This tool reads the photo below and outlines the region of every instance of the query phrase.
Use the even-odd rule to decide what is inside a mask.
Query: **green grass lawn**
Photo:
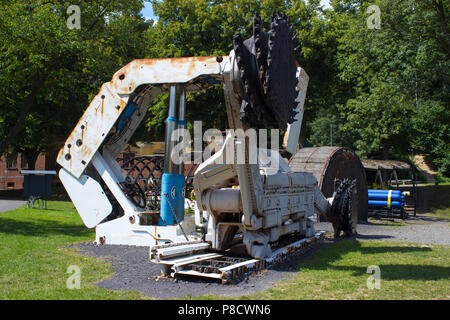
[[[21,208],[0,214],[0,299],[137,299],[142,298],[138,292],[130,291],[113,291],[100,288],[92,284],[113,275],[111,265],[107,262],[77,254],[75,249],[61,248],[72,243],[90,241],[94,240],[94,232],[84,226],[78,214],[70,202],[48,201],[48,210]],[[80,267],[81,273],[81,289],[67,289],[66,282],[71,275],[67,270],[70,265],[76,265]]]
[[[368,220],[368,222],[374,225],[378,225],[379,226],[395,228],[398,227],[410,225],[410,224],[403,220],[399,220],[381,219],[377,219],[369,217]]]
[[[243,299],[450,299],[450,247],[375,241],[371,242],[361,242],[345,240],[332,245],[322,247],[299,266],[299,272],[293,274],[291,279],[278,283],[271,289],[252,295],[239,297]],[[80,255],[75,249],[62,248],[73,243],[89,241],[94,240],[94,232],[86,228],[70,202],[49,201],[47,210],[21,208],[0,214],[0,299],[145,299],[136,291],[114,291],[95,287],[95,283],[113,275],[111,264],[106,261]],[[81,269],[81,290],[67,290],[66,282],[70,274],[65,273],[70,265],[78,265]],[[381,289],[369,290],[365,284],[369,276],[366,272],[369,265],[378,265],[381,270]],[[198,299],[229,299],[228,297],[206,296]]]
[[[437,218],[443,219],[450,220],[450,209],[448,208],[444,208],[446,209],[436,209],[431,212],[431,215]]]
[[[291,280],[278,283],[274,288],[254,295],[240,297],[251,299],[450,299],[450,246],[436,246],[382,241],[360,242],[349,240],[344,240],[334,245],[322,248],[313,254],[312,258],[299,266],[299,272],[294,275]],[[367,268],[372,265],[380,266],[381,276],[380,289],[368,289],[367,284],[368,277]]]

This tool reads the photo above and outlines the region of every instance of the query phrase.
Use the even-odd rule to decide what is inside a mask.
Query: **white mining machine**
[[[61,165],[59,177],[86,226],[95,229],[97,244],[149,246],[151,262],[161,264],[163,273],[168,276],[185,275],[203,276],[226,281],[241,273],[266,266],[319,239],[324,233],[315,231],[313,216],[322,215],[332,222],[336,237],[342,233],[349,235],[355,232],[357,217],[354,203],[356,196],[355,181],[348,179],[336,180],[334,196],[327,198],[319,190],[317,180],[311,173],[294,171],[276,149],[252,148],[247,135],[236,134],[241,128],[245,133],[250,129],[286,129],[284,146],[289,153],[296,154],[303,113],[308,76],[295,60],[294,33],[288,18],[283,14],[273,14],[269,32],[262,30],[260,17],[255,17],[252,37],[244,41],[238,33],[233,39],[233,49],[228,56],[212,57],[195,57],[134,60],[116,73],[110,82],[104,84],[83,115],[58,154],[57,162]],[[212,156],[202,162],[191,176],[185,176],[185,166],[172,160],[177,141],[184,140],[173,136],[176,129],[185,127],[185,97],[187,92],[203,91],[214,86],[223,86],[229,127],[225,140]],[[149,103],[158,96],[169,92],[169,112],[166,124],[165,156],[147,157],[147,164],[140,159],[130,164],[134,168],[160,170],[160,175],[152,174],[143,179],[127,173],[119,164],[117,158],[145,116]],[[190,202],[195,209],[195,215],[185,215],[185,196],[188,184],[196,198]]]

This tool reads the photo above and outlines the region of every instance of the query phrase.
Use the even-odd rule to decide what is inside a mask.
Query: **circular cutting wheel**
[[[357,212],[354,208],[355,196],[355,189],[356,181],[348,179],[338,180],[336,178],[335,185],[335,191],[333,197],[333,201],[328,218],[331,220],[334,231],[334,236],[337,237],[343,232],[344,236],[350,236],[355,233],[356,227],[354,219],[354,216],[357,216]]]
[[[242,100],[241,111],[241,119],[248,127],[257,128],[270,128],[275,127],[285,129],[288,123],[292,123],[296,114],[295,109],[297,105],[296,100],[298,93],[297,85],[298,81],[296,76],[297,70],[295,55],[295,37],[287,16],[283,14],[274,14],[272,17],[271,28],[267,33],[262,28],[261,17],[255,16],[253,26],[253,36],[244,41],[239,33],[233,37],[233,47],[235,54],[235,69],[233,76],[235,90]]]
[[[296,65],[294,44],[292,30],[289,25],[288,20],[285,15],[277,15],[272,18],[271,29],[269,39],[269,47],[267,61],[267,68],[265,73],[264,86],[264,92],[267,100],[271,106],[277,120],[292,123],[296,114],[294,110],[296,106],[295,100],[299,94],[296,89],[298,82],[296,75],[297,71]]]

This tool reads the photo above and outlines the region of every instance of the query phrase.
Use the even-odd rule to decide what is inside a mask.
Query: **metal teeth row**
[[[252,55],[248,48],[246,47],[240,33],[234,37],[234,48],[236,56],[236,60],[246,96],[241,98],[248,102],[241,111],[241,120],[242,120],[252,127],[268,127],[273,119],[258,94],[258,84],[254,83],[258,79],[253,79],[250,67]],[[254,38],[258,44],[255,44],[255,50],[258,45],[259,58],[261,69],[264,73],[265,64],[261,64],[262,59],[265,59],[265,55],[263,49],[263,40],[259,36],[263,34],[261,27],[261,21],[258,15],[254,20]]]
[[[265,74],[267,64],[266,61],[266,54],[264,49],[265,43],[264,44],[265,33],[262,29],[261,23],[261,19],[258,14],[254,19],[253,34],[254,38],[255,50],[256,59],[258,68],[258,75],[261,82],[262,82]]]
[[[254,100],[250,98],[252,96],[251,91],[249,75],[249,70],[246,69],[248,65],[248,51],[243,42],[242,35],[238,34],[233,37],[233,48],[235,52],[236,56],[236,62],[239,70],[239,74],[243,85],[246,96],[242,97],[245,100]],[[244,110],[240,110],[242,114],[241,119],[247,123],[253,126],[254,119],[252,107],[250,104],[247,104]]]
[[[271,20],[272,22],[282,20],[286,20],[289,24],[290,22],[290,18],[284,13],[277,12],[273,12],[272,15]]]
[[[333,203],[332,209],[332,213],[337,221],[339,221],[339,231],[342,231],[350,233],[352,229],[352,197],[353,189],[356,184],[356,180],[346,179],[341,180],[335,179],[335,199]]]
[[[236,56],[236,61],[243,87],[243,97],[240,97],[247,102],[241,107],[241,119],[252,127],[269,127],[274,125],[277,121],[282,125],[293,122],[297,113],[294,109],[298,106],[295,101],[298,95],[298,82],[297,78],[288,80],[289,86],[295,87],[290,92],[287,99],[285,94],[272,89],[273,76],[279,70],[269,70],[273,68],[273,63],[272,59],[273,55],[272,51],[276,43],[277,31],[283,38],[287,35],[294,43],[296,36],[293,27],[289,25],[290,19],[284,14],[276,13],[272,15],[271,32],[264,32],[262,28],[261,18],[258,14],[254,19],[253,24],[253,38],[246,41],[245,45],[240,33],[233,38],[233,45]],[[256,61],[256,71],[251,68],[253,54]],[[286,103],[293,108],[286,109]],[[294,50],[292,45],[288,50]],[[251,49],[252,41],[254,46]],[[246,42],[250,40],[250,44]],[[295,56],[295,52],[291,53]],[[292,55],[288,58],[292,59]]]
[[[276,93],[271,92],[272,83],[271,70],[273,66],[272,63],[273,52],[275,43],[274,42],[277,36],[277,32],[283,32],[279,28],[281,27],[281,23],[286,24],[288,28],[289,34],[293,43],[297,42],[296,41],[296,35],[293,26],[290,26],[290,19],[283,13],[274,13],[272,16],[271,30],[269,32],[269,50],[267,60],[267,66],[266,75],[264,80],[263,87],[264,94],[268,95],[270,94],[272,99],[275,101],[280,97],[276,97]],[[295,100],[298,95],[298,91],[297,87],[298,83],[298,78],[295,85],[295,90],[296,94],[293,100],[290,104],[292,105],[292,109],[286,117],[287,117],[289,123],[293,122],[297,113],[293,110],[297,107]],[[295,49],[294,51],[294,57],[295,55]]]

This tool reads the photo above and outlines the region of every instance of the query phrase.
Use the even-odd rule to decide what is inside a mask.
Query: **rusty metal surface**
[[[407,170],[411,169],[411,166],[407,163],[401,161],[393,160],[378,160],[366,159],[361,161],[365,169],[370,170],[376,170],[380,169],[391,170],[396,169]]]
[[[313,148],[304,148],[298,151],[289,161],[289,165],[293,171],[302,172],[310,172],[317,178],[319,187],[325,197],[332,197],[334,190],[334,178],[343,179],[348,178],[357,180],[356,187],[358,194],[358,214],[359,220],[367,221],[367,181],[364,168],[360,160],[352,150],[341,147],[336,147],[324,146]]]
[[[127,101],[118,96],[107,82],[102,86],[100,91],[92,101],[87,109],[60,150],[57,157],[57,162],[64,168],[77,178],[79,178],[94,155],[125,108]]]
[[[220,57],[210,56],[208,57],[186,57],[172,58],[150,59],[138,59],[131,62],[115,73],[111,81],[111,87],[119,94],[125,95],[130,94],[140,85],[144,83],[155,84],[164,84],[187,83],[203,75],[208,76],[220,75],[224,69],[223,63],[228,61],[228,56]],[[223,62],[219,64],[218,60]]]
[[[78,179],[92,159],[95,153],[104,141],[127,105],[128,99],[136,90],[144,85],[154,85],[161,86],[161,90],[164,91],[164,84],[186,83],[186,90],[202,90],[222,82],[222,73],[229,71],[229,57],[197,57],[154,59],[144,59],[134,60],[116,73],[110,82],[103,84],[100,91],[90,104],[58,154],[57,162]],[[139,110],[143,111],[144,106],[140,102]]]

